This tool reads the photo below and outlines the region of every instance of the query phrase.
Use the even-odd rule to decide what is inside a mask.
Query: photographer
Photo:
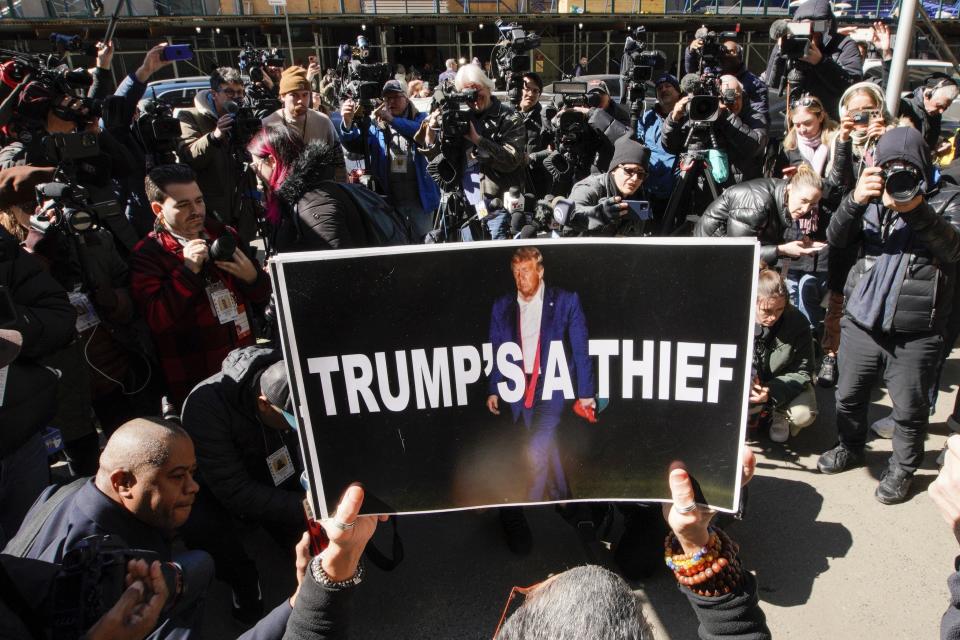
[[[800,76],[800,82],[793,86],[787,100],[795,100],[802,92],[818,96],[827,107],[831,118],[838,119],[839,115],[837,110],[840,97],[847,88],[862,79],[863,58],[854,40],[838,33],[830,0],[808,0],[797,7],[793,20],[802,23],[809,23],[812,30],[805,56],[789,61]],[[770,33],[777,43],[770,55],[767,68],[763,77],[769,87],[777,88],[788,71],[788,61],[781,53],[782,39],[790,37],[785,24],[774,23]]]
[[[838,445],[821,455],[817,465],[821,473],[834,474],[861,465],[868,431],[867,413],[873,383],[882,375],[893,401],[893,453],[874,495],[883,505],[906,501],[913,476],[922,461],[925,435],[929,419],[928,390],[942,354],[944,329],[954,304],[956,264],[960,256],[960,192],[933,189],[929,151],[919,131],[903,126],[883,133],[874,151],[875,166],[864,169],[853,192],[845,197],[827,229],[830,246],[843,249],[858,247],[860,258],[849,274],[844,292],[846,297],[838,358],[837,411]]]
[[[960,90],[955,80],[946,74],[936,73],[929,77],[907,97],[900,100],[899,112],[901,121],[907,121],[922,134],[934,157],[944,154],[950,150],[950,142],[941,140],[941,126],[943,113],[947,111],[957,98]]]
[[[653,108],[646,110],[642,119],[638,125],[638,137],[650,150],[650,159],[647,178],[645,182],[645,190],[658,228],[671,195],[677,184],[675,169],[677,155],[666,150],[661,143],[661,132],[665,121],[681,97],[679,81],[672,74],[664,74],[656,79],[655,86],[657,101]]]
[[[392,79],[383,84],[382,95],[383,101],[371,115],[368,129],[362,133],[354,119],[359,104],[348,97],[341,105],[342,122],[339,129],[341,143],[348,152],[366,154],[367,171],[374,176],[386,198],[400,214],[411,220],[415,239],[419,241],[433,228],[433,215],[439,204],[440,196],[438,187],[427,171],[428,160],[421,152],[413,138],[428,114],[420,113],[404,93],[399,81]]]
[[[555,193],[553,186],[554,181],[544,166],[544,161],[552,152],[549,148],[554,142],[554,133],[551,121],[540,102],[543,86],[542,78],[537,73],[529,72],[522,75],[523,85],[520,102],[518,106],[526,130],[527,190],[540,198],[549,193]]]
[[[744,48],[737,41],[735,32],[724,32],[719,35],[719,56],[715,67],[708,67],[707,70],[714,75],[732,75],[740,82],[751,109],[755,113],[769,126],[769,101],[768,88],[761,78],[750,71],[744,63]],[[706,38],[718,36],[702,27],[685,52],[684,65],[688,73],[699,73],[701,64],[701,53]]]
[[[195,384],[218,371],[226,355],[235,348],[252,345],[254,341],[252,330],[257,305],[266,305],[270,295],[270,281],[258,264],[247,257],[249,249],[234,230],[206,215],[204,197],[190,168],[181,163],[154,168],[146,179],[146,191],[157,218],[155,229],[137,245],[131,257],[131,291],[150,329],[173,402],[179,406]]]
[[[227,111],[228,102],[235,105],[243,101],[244,87],[239,71],[229,67],[220,67],[210,75],[210,89],[198,92],[194,99],[194,108],[180,110],[177,116],[181,123],[181,140],[178,150],[179,158],[196,172],[197,181],[211,215],[222,223],[235,228],[246,243],[254,238],[256,231],[255,213],[249,206],[244,206],[242,192],[250,186],[250,177],[238,155],[232,129],[235,123],[235,116]]]
[[[625,226],[634,222],[629,204],[625,201],[640,193],[646,177],[651,150],[625,135],[617,141],[610,164],[611,170],[606,173],[592,175],[575,184],[569,196],[575,207],[567,226],[582,235],[612,236],[624,231],[631,231]]]
[[[734,76],[726,75],[720,78],[719,92],[721,96],[715,120],[706,120],[705,126],[709,129],[711,145],[716,144],[711,151],[711,169],[717,185],[726,186],[759,177],[762,173],[762,155],[767,141],[767,126],[759,115],[753,112],[744,98],[742,86]],[[689,118],[688,105],[694,96],[690,92],[676,103],[673,110],[663,123],[661,134],[661,144],[666,151],[675,154],[682,153],[694,122]],[[680,86],[687,84],[692,74],[688,74]]]
[[[595,163],[597,170],[601,172],[607,171],[614,151],[614,144],[622,136],[630,133],[630,114],[623,106],[615,102],[611,97],[606,83],[601,80],[591,80],[588,84],[587,91],[588,101],[593,101],[597,103],[596,107],[578,107],[581,111],[587,111],[589,125],[603,136]]]
[[[694,237],[756,237],[761,243],[760,257],[768,266],[775,266],[781,256],[793,259],[815,254],[826,246],[825,242],[816,240],[812,232],[797,234],[794,229],[800,230],[801,223],[810,218],[822,195],[822,180],[808,164],[801,164],[788,180],[773,178],[759,178],[729,187],[703,212],[694,229]]]
[[[299,136],[305,145],[316,140],[331,146],[336,145],[336,136],[333,123],[328,116],[311,108],[311,85],[307,77],[307,70],[298,66],[293,66],[283,70],[279,85],[279,94],[283,102],[283,107],[262,120],[264,127],[278,126],[289,128]]]
[[[457,92],[471,89],[476,91],[475,99],[467,102],[471,117],[468,132],[462,136],[468,147],[456,158],[445,158],[446,150],[441,149],[439,137],[441,111],[434,111],[422,126],[415,139],[434,164],[446,159],[453,163],[457,174],[461,176],[467,199],[472,206],[486,209],[486,200],[501,198],[512,186],[523,187],[524,177],[521,170],[526,142],[526,132],[523,120],[513,109],[492,95],[494,84],[477,64],[468,64],[461,67],[456,76],[455,85]]]

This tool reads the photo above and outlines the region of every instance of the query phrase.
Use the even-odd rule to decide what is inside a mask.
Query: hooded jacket
[[[859,282],[875,265],[879,257],[888,251],[888,241],[898,221],[903,219],[913,236],[903,252],[908,254],[908,264],[903,281],[899,283],[892,321],[892,332],[923,333],[942,332],[953,306],[955,266],[960,259],[960,189],[944,184],[927,191],[922,203],[911,211],[898,213],[876,202],[862,205],[853,200],[853,193],[848,194],[831,220],[827,233],[830,247],[857,248],[860,257],[848,275],[844,292],[848,300],[857,293]],[[927,148],[914,129],[907,127],[890,130],[881,138],[876,150],[878,165],[892,159],[902,159],[919,168],[930,185],[931,168]]]
[[[243,175],[243,167],[236,162],[231,151],[231,141],[227,138],[217,140],[212,135],[216,127],[219,116],[215,112],[211,90],[199,91],[194,99],[194,108],[180,110],[177,116],[181,124],[181,139],[177,152],[181,162],[189,165],[196,172],[198,185],[204,196],[207,211],[222,222],[237,229],[243,240],[249,242],[255,236],[255,224],[251,216],[242,216],[241,185],[252,186],[251,178]]]
[[[942,116],[938,113],[932,115],[927,112],[924,105],[924,94],[929,88],[925,86],[920,86],[915,89],[912,95],[900,100],[899,111],[901,118],[907,118],[915,129],[921,132],[924,140],[932,152],[938,146],[941,133]]]
[[[806,0],[798,6],[793,18],[797,21],[808,20],[829,20],[829,27],[826,33],[822,34],[822,40],[819,47],[823,57],[816,66],[805,62],[798,62],[798,68],[804,75],[804,81],[798,91],[816,95],[823,103],[833,120],[839,120],[838,109],[841,95],[851,85],[862,80],[863,59],[855,42],[851,38],[837,34],[836,20],[831,8],[830,0]],[[776,45],[769,58],[764,78],[770,88],[779,88],[781,78],[786,72],[786,62],[780,58],[780,48]]]
[[[298,471],[302,469],[296,435],[291,432],[279,432],[262,424],[258,417],[255,402],[259,392],[259,378],[264,370],[282,358],[277,350],[252,346],[231,351],[224,360],[221,371],[201,382],[193,389],[184,404],[182,412],[182,425],[194,441],[201,482],[227,510],[246,519],[295,525],[303,522],[303,493],[299,483],[299,473],[295,473],[279,486],[275,487],[266,462],[267,457],[285,445]]]
[[[786,180],[774,178],[757,178],[728,188],[703,213],[694,230],[694,237],[756,237],[761,244],[760,258],[769,265],[776,265],[778,258],[777,246],[782,242],[785,231],[791,224],[786,208]]]
[[[417,184],[421,206],[425,212],[434,212],[439,205],[440,193],[436,184],[427,172],[428,161],[413,139],[428,114],[418,112],[413,103],[409,102],[405,117],[395,117],[389,127],[407,139],[413,153]],[[389,182],[390,160],[388,156],[388,131],[381,128],[371,119],[367,133],[367,150],[378,185],[390,199]],[[340,139],[343,146],[348,152],[363,153],[364,149],[360,131],[356,124],[350,129],[345,129],[341,120],[340,129]]]
[[[620,221],[610,222],[597,212],[596,208],[600,201],[609,198],[621,196],[612,175],[608,172],[588,176],[574,185],[569,197],[576,205],[571,217],[572,226],[578,229],[587,229],[589,224],[600,223],[597,227],[590,229],[586,235],[597,236],[613,236],[620,228]]]

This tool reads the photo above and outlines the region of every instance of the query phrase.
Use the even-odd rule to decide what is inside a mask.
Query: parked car
[[[192,76],[180,78],[155,81],[148,83],[145,98],[162,100],[171,106],[174,110],[193,107],[195,96],[199,91],[210,88],[210,80],[208,76]]]

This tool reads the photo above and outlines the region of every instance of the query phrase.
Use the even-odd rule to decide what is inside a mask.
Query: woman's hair
[[[297,160],[303,152],[304,146],[301,137],[286,127],[265,127],[252,139],[248,146],[248,150],[253,158],[265,158],[270,157],[273,161],[273,169],[268,185],[266,215],[267,220],[274,224],[279,223],[281,216],[280,206],[277,198],[273,196],[290,174]]]
[[[21,226],[14,212],[11,210],[0,209],[0,226],[13,236],[21,243],[25,242],[28,234],[28,230]]]
[[[462,91],[465,85],[469,83],[474,84],[480,84],[485,86],[492,92],[495,88],[494,82],[488,77],[480,66],[471,63],[461,66],[456,75],[454,83],[457,91]]]
[[[407,96],[412,97],[416,97],[423,88],[423,81],[418,79],[408,81],[407,90]]]
[[[858,95],[866,95],[872,98],[874,103],[874,108],[880,110],[884,123],[889,126],[895,123],[885,104],[885,98],[881,88],[873,82],[867,81],[863,81],[852,85],[845,90],[840,100],[839,113],[841,120],[846,113],[848,105],[852,98]]]
[[[811,187],[821,191],[823,187],[823,183],[820,176],[808,162],[801,162],[796,168],[796,170],[787,182],[790,187]]]
[[[758,278],[757,299],[783,297],[789,302],[789,295],[786,283],[779,272],[769,267],[765,263],[761,261]]]
[[[821,144],[828,144],[830,135],[838,128],[838,124],[829,117],[821,100],[815,96],[805,95],[791,106],[791,114],[798,109],[803,109],[818,117],[821,123],[821,129],[820,134]],[[792,117],[787,117],[786,124],[788,131],[783,142],[783,148],[786,150],[792,150],[797,148],[797,131],[792,122]]]

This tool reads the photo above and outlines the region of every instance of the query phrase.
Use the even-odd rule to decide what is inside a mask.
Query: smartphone
[[[193,58],[193,54],[190,44],[170,44],[163,48],[162,51],[161,56],[164,61],[173,61],[190,60]]]
[[[317,63],[317,56],[311,55],[309,56],[308,57],[308,64],[313,64]]]
[[[624,200],[622,201],[628,205],[632,217],[640,221],[652,220],[652,216],[649,202],[640,200]]]

